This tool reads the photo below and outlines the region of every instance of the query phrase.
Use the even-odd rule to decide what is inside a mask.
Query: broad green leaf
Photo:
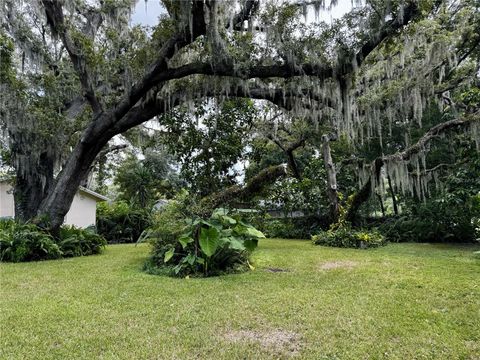
[[[230,225],[234,225],[238,222],[233,218],[229,216],[225,215],[223,216],[222,217],[223,221]]]
[[[173,257],[175,249],[173,248],[172,248],[166,252],[164,256],[164,262],[166,263]]]
[[[232,229],[222,229],[221,233],[221,237],[230,237],[232,234]]]
[[[209,228],[201,228],[199,239],[199,244],[202,251],[207,257],[211,257],[217,249],[219,244],[219,232],[214,226]]]
[[[184,250],[188,244],[193,242],[194,240],[194,239],[187,235],[182,235],[178,240],[178,241],[181,245]]]
[[[200,222],[204,225],[208,226],[209,227],[213,227],[214,225],[214,223],[213,222],[201,219],[200,218]]]
[[[254,227],[249,226],[245,228],[245,233],[246,235],[258,238],[265,238],[265,235],[260,231],[254,228]]]
[[[213,218],[208,220],[198,219],[198,223],[204,225],[209,228],[212,227],[213,227],[220,231],[221,229],[222,231],[223,225],[218,221],[220,220],[214,219]]]
[[[196,260],[196,256],[193,254],[189,254],[189,255],[185,257],[187,263],[188,261],[188,264],[192,265],[194,264]]]
[[[214,218],[215,218],[229,214],[228,213],[228,209],[222,208],[218,208],[214,210],[211,217]]]
[[[246,249],[246,248],[242,241],[236,238],[231,237],[230,240],[229,244],[229,248],[234,250],[245,251]]]
[[[174,272],[177,276],[178,274],[182,269],[184,267],[180,264],[176,265],[173,269]]]

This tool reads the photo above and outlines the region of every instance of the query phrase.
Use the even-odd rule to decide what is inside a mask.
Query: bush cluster
[[[415,207],[412,212],[405,215],[399,218],[391,218],[378,228],[390,242],[457,242],[462,243],[479,241],[480,235],[480,194],[460,201],[449,194],[442,198],[428,200],[426,202]]]
[[[325,227],[328,227],[328,218],[323,219],[315,216],[308,216],[296,218],[269,218],[267,214],[267,218],[257,226],[266,236],[270,238],[301,239],[307,239]],[[251,223],[257,225],[256,219]]]
[[[242,220],[240,214],[228,214],[228,210],[220,209],[216,210],[210,218],[206,219],[198,218],[185,218],[181,210],[182,206],[178,201],[172,201],[156,217],[154,225],[145,232],[139,241],[147,240],[153,245],[152,254],[144,267],[148,272],[164,274],[172,276],[211,276],[229,272],[241,271],[250,268],[249,256],[256,247],[259,239],[265,237],[261,232]]]
[[[100,253],[106,244],[106,239],[102,236],[95,232],[94,228],[84,229],[66,225],[61,227],[58,243],[62,253],[63,257],[71,257],[91,255]]]
[[[95,233],[93,229],[82,229],[71,226],[64,226],[61,228],[59,238],[56,239],[36,225],[18,223],[13,220],[2,220],[0,223],[0,261],[11,262],[21,262],[43,260],[56,259],[64,257],[68,257],[88,255],[100,253],[106,243],[105,239],[101,236]]]
[[[139,238],[143,231],[151,225],[151,211],[144,209],[136,209],[131,206],[125,201],[120,201],[110,204],[105,202],[97,205],[97,232],[104,237],[108,243],[129,243],[136,242]]]
[[[384,236],[378,231],[374,229],[368,230],[355,230],[348,226],[342,226],[334,230],[333,228],[327,231],[322,231],[318,234],[311,237],[314,244],[318,245],[351,248],[368,248],[381,246],[386,244]]]

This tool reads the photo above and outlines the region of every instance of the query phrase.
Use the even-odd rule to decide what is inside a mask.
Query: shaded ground
[[[148,246],[118,245],[110,246],[103,255],[65,260],[23,264],[0,264],[0,359],[276,359],[280,358],[327,359],[480,359],[480,260],[474,258],[472,252],[480,248],[421,244],[393,244],[379,249],[365,250],[338,249],[315,246],[306,241],[286,240],[264,240],[254,258],[255,272],[207,279],[173,279],[145,274],[139,270],[148,252]]]

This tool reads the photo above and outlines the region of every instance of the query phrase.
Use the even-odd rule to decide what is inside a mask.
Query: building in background
[[[85,228],[96,224],[96,204],[100,201],[108,201],[108,198],[84,187],[80,187],[74,198],[70,209],[65,218],[65,224],[73,225],[79,227]],[[7,182],[0,182],[0,218],[14,218],[15,215],[14,206],[13,187]]]

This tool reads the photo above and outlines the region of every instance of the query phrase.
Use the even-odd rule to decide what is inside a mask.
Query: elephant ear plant
[[[259,239],[264,238],[264,234],[249,224],[243,221],[240,214],[230,214],[226,209],[216,209],[209,219],[196,218],[184,220],[184,227],[176,233],[166,232],[164,224],[167,219],[158,219],[159,224],[145,231],[138,242],[149,240],[153,246],[152,255],[146,265],[146,270],[155,273],[167,274],[173,276],[212,276],[224,273],[240,271],[250,268],[249,257],[252,251],[257,247]]]

